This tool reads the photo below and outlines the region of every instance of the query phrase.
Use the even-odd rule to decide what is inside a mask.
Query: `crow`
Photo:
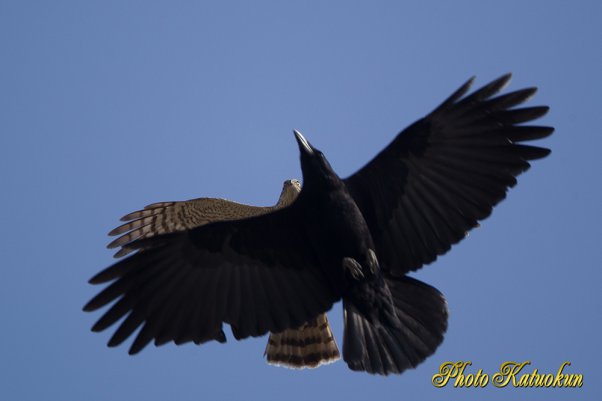
[[[167,202],[158,202],[145,206],[144,209],[129,213],[120,219],[125,223],[109,232],[110,236],[120,236],[107,245],[109,249],[121,247],[113,257],[118,258],[130,254],[133,250],[126,245],[136,239],[146,238],[161,234],[170,233],[195,228],[215,221],[232,220],[261,215],[289,205],[296,199],[301,189],[299,180],[291,179],[284,182],[278,201],[274,206],[264,207],[252,206],[218,198],[198,198],[185,201]],[[297,328],[291,328],[279,333],[270,333],[265,353],[268,363],[291,368],[314,368],[324,364],[334,362],[340,358],[339,350],[331,330],[326,314],[321,315]]]
[[[288,206],[259,216],[229,221],[220,221],[178,232],[131,240],[125,247],[139,251],[103,270],[89,280],[91,284],[111,283],[84,306],[84,311],[93,311],[114,302],[91,329],[101,332],[124,317],[107,345],[116,347],[140,328],[128,352],[134,355],[150,343],[226,341],[223,324],[228,323],[236,340],[297,328],[330,309],[334,303],[342,299],[344,314],[343,358],[351,370],[383,375],[397,374],[414,367],[436,351],[447,328],[448,313],[445,297],[436,289],[407,275],[448,251],[493,211],[493,207],[505,198],[508,189],[516,184],[516,176],[530,168],[529,161],[546,157],[551,150],[521,143],[552,135],[553,127],[522,124],[546,115],[548,106],[516,108],[535,94],[535,87],[497,95],[512,77],[508,73],[468,95],[473,77],[425,117],[409,126],[363,168],[345,179],[338,177],[321,151],[309,143],[298,131],[294,131],[300,152],[303,186],[296,200]]]

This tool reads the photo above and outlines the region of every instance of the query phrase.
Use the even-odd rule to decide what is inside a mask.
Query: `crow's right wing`
[[[229,323],[237,339],[298,327],[329,309],[342,295],[334,292],[304,230],[297,228],[304,226],[295,206],[260,216],[239,220],[217,222],[181,232],[156,236],[130,242],[127,247],[144,250],[117,262],[89,280],[92,284],[111,283],[83,308],[90,312],[116,301],[94,326],[93,331],[104,330],[126,316],[109,342],[110,346],[118,345],[142,326],[129,352],[137,353],[153,339],[157,345],[172,341],[179,343],[190,341],[200,343],[214,339],[225,341],[222,330],[222,323]]]

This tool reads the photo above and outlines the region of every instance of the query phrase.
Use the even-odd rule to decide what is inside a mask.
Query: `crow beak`
[[[293,130],[301,152],[305,153],[309,155],[313,155],[314,154],[314,150],[310,143],[306,140],[300,132],[296,130]]]

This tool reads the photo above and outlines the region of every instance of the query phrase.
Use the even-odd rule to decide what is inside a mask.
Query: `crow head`
[[[312,146],[299,131],[293,130],[300,149],[300,155],[301,165],[304,181],[304,187],[318,185],[334,185],[342,182],[340,179],[332,169],[329,163],[321,151]]]

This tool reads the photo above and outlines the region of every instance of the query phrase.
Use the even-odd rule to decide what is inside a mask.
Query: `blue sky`
[[[0,206],[0,256],[0,399],[5,400],[183,400],[220,399],[305,400],[309,397],[352,400],[469,399],[595,399],[601,397],[599,340],[602,303],[600,296],[602,244],[600,175],[602,66],[602,3],[596,1],[414,2],[222,2],[62,1],[40,2],[0,0]],[[515,73],[510,90],[534,85],[541,88],[531,104],[547,104],[552,110],[540,123],[556,127],[556,134],[540,143],[554,150],[549,158],[536,162],[489,218],[452,252],[413,275],[443,291],[450,306],[450,322],[445,341],[435,354],[414,370],[387,379],[349,371],[343,362],[309,371],[292,371],[268,366],[262,358],[266,337],[237,343],[150,347],[136,357],[128,357],[126,345],[112,350],[105,346],[110,333],[94,334],[88,330],[100,314],[84,314],[80,308],[98,290],[85,281],[113,261],[106,235],[121,215],[155,201],[215,196],[263,206],[276,202],[282,180],[300,176],[297,147],[291,131],[296,128],[325,153],[340,176],[352,174],[385,146],[401,129],[428,112],[473,74],[481,85],[508,71]],[[530,360],[540,371],[555,372],[563,361],[573,362],[568,372],[584,374],[583,389],[435,389],[430,382],[442,362],[472,360],[474,368],[494,373],[502,362]],[[341,308],[338,303],[329,314],[340,344],[342,339]]]

